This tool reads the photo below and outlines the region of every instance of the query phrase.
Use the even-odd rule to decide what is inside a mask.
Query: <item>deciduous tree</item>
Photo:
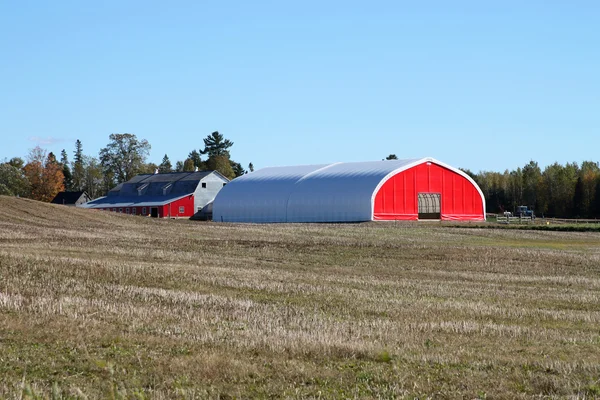
[[[144,139],[138,140],[135,134],[124,133],[122,134],[111,134],[109,137],[110,141],[106,147],[100,150],[100,161],[105,175],[112,176],[112,185],[127,181],[140,172],[145,168],[145,161],[151,148],[150,144]]]
[[[183,171],[187,172],[191,172],[195,170],[196,166],[195,167],[194,162],[191,158],[187,158],[189,159],[186,159],[183,165]]]
[[[229,159],[226,155],[221,155],[219,156],[214,156],[209,158],[206,163],[209,170],[215,170],[221,173],[221,174],[229,179],[233,179],[236,176]]]
[[[10,161],[0,164],[0,195],[15,196],[27,197],[31,193],[29,183],[23,172],[22,168],[12,165]]]
[[[46,151],[37,146],[29,152],[28,162],[23,169],[25,175],[30,183],[31,193],[31,198],[42,201],[49,202],[60,192],[64,190],[64,176],[62,172],[62,168],[56,161],[56,159],[52,153],[46,155]]]
[[[84,189],[91,198],[93,199],[105,194],[104,189],[104,177],[102,171],[102,167],[98,159],[94,157],[84,156],[83,161],[85,174],[84,175]]]

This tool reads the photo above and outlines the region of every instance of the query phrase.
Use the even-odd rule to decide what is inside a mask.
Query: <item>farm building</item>
[[[91,199],[88,194],[84,191],[64,191],[58,193],[50,203],[56,204],[60,204],[70,206],[76,206],[78,207],[90,201]]]
[[[281,222],[352,222],[378,220],[420,220],[427,219],[481,221],[485,219],[485,199],[478,185],[464,172],[431,158],[395,160],[265,168],[242,176],[234,180],[216,196],[213,207],[213,217],[215,221],[264,223]]]
[[[157,218],[188,218],[194,216],[209,218],[212,210],[212,202],[216,194],[230,181],[217,171],[200,171],[196,172],[181,172],[161,174],[150,174],[138,175],[126,182],[120,184],[114,188],[105,196],[87,203],[82,207],[131,214],[149,216]]]

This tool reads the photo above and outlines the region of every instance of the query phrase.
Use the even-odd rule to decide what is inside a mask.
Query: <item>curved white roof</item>
[[[218,193],[213,205],[213,220],[225,222],[253,222],[258,223],[281,222],[351,222],[372,220],[374,199],[377,192],[383,183],[396,174],[424,162],[433,162],[460,174],[469,180],[478,188],[474,181],[463,172],[431,158],[392,160],[281,167],[268,167],[239,177],[230,182]]]

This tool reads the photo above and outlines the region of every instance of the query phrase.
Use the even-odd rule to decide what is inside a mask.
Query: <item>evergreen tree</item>
[[[596,182],[600,176],[600,167],[599,163],[588,161],[584,161],[580,168],[580,176],[582,180],[582,198],[580,206],[583,211],[581,217],[590,218],[594,216],[594,202],[596,186]]]
[[[193,171],[197,167],[199,171],[204,169],[204,164],[202,160],[201,161],[201,156],[199,152],[195,150],[194,150],[188,154],[188,160],[192,160],[192,169],[189,171]],[[185,167],[185,163],[184,161],[184,165]]]
[[[235,177],[238,177],[244,175],[246,172],[240,163],[235,162],[230,160],[231,166]]]
[[[203,155],[208,155],[208,158],[218,156],[225,156],[229,157],[229,153],[228,149],[232,147],[234,143],[227,139],[224,139],[224,136],[217,131],[215,131],[203,139],[205,148],[199,153]]]
[[[24,160],[19,157],[12,157],[8,162],[8,164],[18,169],[22,169],[23,168],[25,164]]]
[[[69,163],[67,153],[65,149],[64,148],[61,152],[61,160],[60,162],[62,166],[63,176],[64,174],[64,181],[63,183],[66,191],[71,191],[72,189],[72,177],[71,170],[69,166]]]
[[[595,189],[595,194],[594,198],[595,210],[594,217],[596,218],[600,218],[600,175],[597,179]]]
[[[47,163],[56,164],[58,164],[56,157],[53,152],[49,152],[47,158]]]
[[[573,203],[573,209],[571,212],[571,216],[574,217],[579,218],[587,216],[587,210],[585,210],[584,199],[584,189],[583,180],[581,176],[577,178],[574,192]]]
[[[523,192],[523,198],[524,204],[532,208],[541,215],[544,211],[543,207],[538,202],[538,193],[542,175],[541,170],[538,165],[538,163],[532,160],[522,168]]]
[[[79,191],[84,190],[85,173],[84,164],[84,158],[81,140],[77,139],[75,144],[74,159],[72,167],[72,190]]]
[[[172,165],[169,159],[167,154],[165,154],[160,165],[158,166],[159,172],[160,173],[168,173],[172,172]]]
[[[184,162],[182,161],[177,161],[176,164],[175,168],[175,172],[183,172],[184,170]]]
[[[248,170],[251,172],[254,172],[254,167],[252,162],[250,162],[248,166]]]
[[[395,154],[391,154],[387,156],[386,159],[387,160],[398,160],[398,158]]]

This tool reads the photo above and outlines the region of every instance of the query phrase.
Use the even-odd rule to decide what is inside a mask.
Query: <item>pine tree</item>
[[[187,160],[192,160],[192,169],[189,171],[193,171],[197,167],[199,171],[200,170],[204,169],[204,164],[202,160],[201,161],[201,156],[199,152],[195,150],[192,150],[189,154]],[[183,170],[188,171],[188,168]],[[184,165],[185,167],[185,163],[184,161]]]
[[[71,170],[69,166],[69,163],[67,153],[65,149],[64,148],[61,152],[61,160],[60,162],[62,166],[63,176],[64,174],[64,181],[63,183],[66,191],[71,191],[72,189],[72,177]]]
[[[246,172],[240,163],[235,162],[230,160],[230,163],[235,177],[238,177],[244,175]]]
[[[252,162],[250,162],[248,166],[248,170],[251,172],[254,172],[254,167]]]
[[[168,173],[172,172],[172,165],[169,159],[167,154],[165,154],[161,163],[158,167],[159,171],[159,173]]]
[[[85,172],[83,159],[84,157],[82,149],[82,143],[78,138],[75,145],[74,158],[72,169],[72,189],[76,191],[82,191],[84,188],[85,176]]]
[[[229,157],[229,153],[228,149],[232,147],[234,143],[227,139],[224,139],[224,136],[217,131],[215,131],[203,139],[205,145],[204,150],[200,150],[200,154],[204,155],[208,155],[209,158],[217,156],[225,156]]]

